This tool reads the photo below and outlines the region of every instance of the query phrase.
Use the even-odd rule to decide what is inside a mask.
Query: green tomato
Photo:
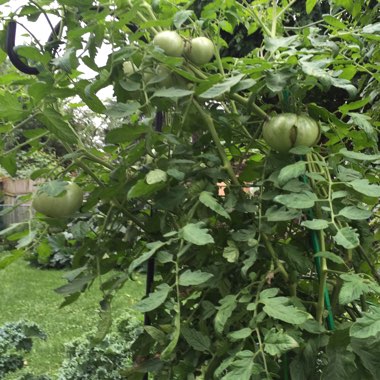
[[[153,40],[153,44],[157,46],[163,50],[168,56],[179,57],[183,54],[184,48],[184,42],[181,36],[177,32],[168,30],[160,32],[155,36]]]
[[[190,43],[186,44],[185,49],[185,54],[188,59],[192,62],[198,65],[202,65],[208,63],[212,58],[214,54],[214,46],[213,42],[209,39],[205,37],[198,37],[191,40]]]
[[[319,141],[320,135],[320,128],[318,123],[307,115],[303,114],[299,115],[291,113],[285,113],[274,116],[263,124],[263,137],[267,144],[275,150],[284,153],[289,151],[293,147],[302,145],[310,147],[314,145]]]
[[[76,184],[72,182],[68,182],[65,186],[65,191],[57,197],[52,196],[46,193],[39,191],[37,191],[33,198],[32,207],[38,212],[50,217],[57,218],[67,217],[78,211],[81,206],[83,202],[83,192],[81,188]]]

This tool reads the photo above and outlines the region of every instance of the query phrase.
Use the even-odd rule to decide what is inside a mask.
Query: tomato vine
[[[31,22],[52,14],[62,16],[57,57],[36,44],[18,49],[18,54],[39,71],[36,77],[26,77],[8,66],[0,88],[1,134],[5,142],[21,130],[25,139],[10,148],[1,146],[0,164],[12,175],[17,175],[16,150],[27,155],[47,146],[47,138],[65,150],[56,171],[44,167],[31,175],[50,184],[49,196],[62,194],[64,181],[75,181],[86,194],[83,205],[67,219],[49,218],[37,213],[28,223],[8,228],[0,234],[18,242],[5,263],[21,256],[19,252],[47,244],[45,236],[52,227],[65,231],[70,244],[76,247],[68,283],[57,289],[70,304],[106,273],[107,281],[101,280],[102,306],[111,304],[113,295],[154,259],[156,264],[155,283],[149,294],[133,307],[148,317],[144,330],[131,347],[135,365],[120,370],[132,379],[200,379],[319,379],[376,378],[380,364],[378,357],[380,304],[378,202],[380,196],[378,135],[379,119],[379,85],[378,6],[369,1],[306,1],[300,12],[300,2],[224,1],[185,3],[178,2],[120,1],[89,1],[34,1],[3,18],[7,21],[26,15]],[[68,118],[68,107],[85,107],[94,112],[94,126],[91,137]],[[103,307],[104,323],[99,325],[99,339],[104,335],[110,322],[109,307]],[[101,89],[112,88],[111,100],[100,97]],[[80,73],[86,66],[96,74],[90,79]],[[96,115],[101,115],[108,124],[97,124]],[[99,61],[107,45],[107,61]],[[155,125],[158,115],[163,125],[158,131]],[[250,46],[252,35],[262,37]],[[27,130],[26,126],[32,121],[39,125]],[[254,47],[243,56],[246,46]]]

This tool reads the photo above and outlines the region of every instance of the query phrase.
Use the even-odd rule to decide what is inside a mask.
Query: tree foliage
[[[145,330],[132,346],[134,365],[123,370],[128,379],[141,379],[148,372],[156,379],[338,379],[375,379],[380,368],[379,356],[374,354],[379,344],[380,283],[379,264],[378,199],[380,195],[378,135],[379,119],[379,5],[374,1],[215,1],[209,2],[147,1],[88,1],[32,1],[7,18],[26,15],[30,22],[42,22],[48,14],[58,15],[63,21],[46,46],[19,47],[17,53],[40,71],[36,77],[11,72],[2,76],[0,85],[1,134],[6,137],[21,129],[26,118],[37,118],[43,127],[28,132],[23,147],[33,149],[41,144],[40,134],[58,139],[67,152],[62,156],[63,170],[42,169],[32,174],[32,178],[74,179],[88,193],[82,211],[65,220],[54,220],[38,215],[30,222],[9,228],[1,234],[19,242],[13,252],[0,263],[1,267],[20,256],[20,250],[45,249],[49,244],[46,234],[50,229],[61,229],[76,248],[67,284],[56,290],[65,296],[64,305],[75,301],[97,278],[116,268],[120,270],[100,284],[104,294],[98,336],[103,337],[111,320],[109,305],[116,290],[132,281],[135,272],[155,260],[156,276],[150,294],[135,305],[136,310],[147,314]],[[272,151],[262,137],[262,124],[273,115],[283,113],[307,114],[320,124],[322,137],[315,147],[298,146],[282,154]],[[155,34],[168,29],[177,31],[185,41],[203,35],[214,41],[215,53],[213,61],[197,67],[185,57],[170,57],[152,43]],[[109,121],[101,146],[79,132],[62,105],[69,101],[75,107],[79,103]],[[12,174],[17,172],[14,147],[9,153],[2,144],[0,163]],[[111,88],[114,96],[109,102],[98,96],[102,88]],[[86,67],[96,73],[91,80],[81,74]],[[130,62],[131,74],[124,73],[125,62]],[[109,52],[105,62],[100,60],[106,46]]]

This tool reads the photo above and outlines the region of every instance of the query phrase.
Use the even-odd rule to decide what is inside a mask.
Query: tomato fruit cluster
[[[60,195],[56,197],[50,195],[41,191],[37,191],[34,197],[32,202],[32,206],[36,211],[53,218],[58,218],[67,217],[78,211],[81,206],[83,202],[83,192],[81,188],[76,184],[72,182],[67,182],[67,185],[65,185],[65,191]]]
[[[271,148],[282,153],[288,152],[293,147],[302,145],[310,147],[314,145],[319,141],[320,135],[320,128],[318,123],[313,119],[307,115],[303,114],[284,113],[272,117],[272,118],[264,123],[263,128],[263,138]]]
[[[153,40],[154,45],[160,47],[167,55],[177,57],[184,55],[192,62],[198,65],[202,65],[209,62],[212,58],[214,54],[214,45],[212,41],[205,37],[196,37],[185,44],[181,36],[177,32],[168,30],[158,33]]]

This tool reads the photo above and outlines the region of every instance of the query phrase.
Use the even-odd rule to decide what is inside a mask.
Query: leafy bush
[[[70,267],[75,248],[67,237],[67,234],[63,233],[56,233],[45,236],[47,237],[33,250],[26,252],[25,259],[35,266],[42,268],[51,268],[60,269]]]
[[[24,355],[32,350],[33,338],[46,339],[46,336],[38,326],[34,323],[23,321],[19,321],[17,322],[12,322],[4,324],[0,329],[0,379],[4,378],[5,375],[9,373],[14,372],[24,367]]]
[[[70,342],[66,347],[66,356],[60,369],[58,375],[58,380],[116,380],[123,379],[122,371],[131,363],[131,346],[142,330],[141,323],[134,317],[129,316],[120,320],[117,324],[117,331],[107,334],[104,338],[100,340],[96,337],[97,333],[88,335]]]

